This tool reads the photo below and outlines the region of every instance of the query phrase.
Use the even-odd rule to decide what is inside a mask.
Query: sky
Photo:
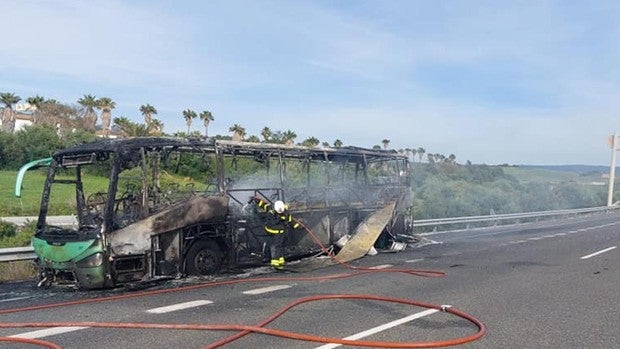
[[[298,143],[311,136],[332,144],[338,138],[346,145],[373,147],[388,138],[390,149],[424,148],[427,153],[454,154],[458,163],[555,165],[566,164],[609,165],[611,152],[606,138],[620,129],[620,1],[443,1],[389,0],[241,1],[237,0],[181,1],[145,0],[134,1],[0,0],[0,30],[5,34],[0,45],[0,92],[12,92],[23,98],[38,95],[73,104],[85,94],[110,97],[117,103],[112,117],[124,116],[136,122],[144,122],[138,108],[147,102],[155,107],[167,133],[187,130],[182,110],[211,111],[215,120],[209,125],[209,134],[230,135],[229,129],[234,123],[243,126],[249,135],[259,135],[264,126],[281,131],[294,130]],[[200,120],[195,120],[191,130],[205,132]]]

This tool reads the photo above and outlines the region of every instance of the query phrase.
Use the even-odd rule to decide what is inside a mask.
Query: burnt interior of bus
[[[119,283],[149,276],[199,273],[208,274],[227,266],[259,264],[265,260],[266,233],[262,230],[262,222],[248,204],[249,198],[258,197],[268,201],[283,200],[288,203],[292,213],[314,231],[326,246],[347,234],[370,213],[390,202],[398,202],[392,222],[386,227],[386,235],[393,236],[409,233],[411,197],[408,158],[393,151],[352,147],[334,148],[313,148],[275,144],[242,142],[208,139],[135,138],[120,140],[99,140],[55,153],[44,192],[37,234],[49,241],[65,241],[105,236],[110,238],[113,256],[112,261]],[[75,185],[75,206],[79,224],[76,230],[45,225],[52,187],[56,184]],[[318,252],[317,244],[305,234],[290,234],[287,238],[287,254],[293,257],[307,256]],[[84,175],[90,172],[109,176],[109,183],[103,188],[85,188]],[[181,177],[188,165],[198,170],[201,178]]]

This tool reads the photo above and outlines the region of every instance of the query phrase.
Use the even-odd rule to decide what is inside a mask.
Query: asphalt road
[[[426,278],[397,273],[370,273],[339,279],[302,281],[300,277],[315,277],[352,272],[338,266],[302,273],[273,275],[261,269],[252,271],[258,276],[222,276],[219,280],[250,280],[245,282],[208,287],[209,280],[195,278],[171,281],[149,290],[181,290],[143,296],[123,290],[84,292],[72,290],[42,290],[33,288],[33,282],[7,283],[0,285],[0,310],[84,299],[131,294],[137,297],[0,315],[0,323],[29,322],[84,322],[202,324],[235,324],[256,325],[285,305],[302,297],[330,294],[364,294],[391,297],[441,305],[448,305],[472,315],[484,323],[487,331],[485,336],[460,348],[620,348],[620,214],[608,214],[516,226],[442,233],[427,236],[428,244],[396,253],[383,253],[356,261],[353,265],[441,270],[447,273],[443,278]],[[266,327],[330,337],[343,338],[358,334],[363,340],[404,342],[435,341],[473,335],[478,329],[467,321],[446,312],[429,312],[423,307],[363,300],[326,300],[299,305]],[[65,348],[200,348],[235,333],[219,331],[145,329],[115,329],[85,327],[62,333],[40,332],[39,328],[0,328],[0,336],[34,337],[53,342]],[[223,347],[230,348],[330,348],[337,347],[258,334],[250,334]],[[32,345],[0,344],[0,348],[33,348]],[[271,282],[263,279],[274,276],[282,278]],[[372,329],[375,333],[366,335],[359,334]],[[199,288],[182,289],[194,285]]]

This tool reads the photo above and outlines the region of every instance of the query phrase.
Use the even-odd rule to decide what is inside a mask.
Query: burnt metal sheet
[[[173,231],[179,229],[190,226],[194,224],[207,221],[216,217],[223,217],[227,214],[229,200],[227,196],[196,196],[187,201],[175,205],[150,217],[113,232],[110,236],[110,244],[114,252],[119,255],[134,254],[140,254],[145,252],[151,248],[151,236]]]

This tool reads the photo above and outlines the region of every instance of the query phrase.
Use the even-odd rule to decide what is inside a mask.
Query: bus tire
[[[186,270],[189,275],[208,275],[217,273],[221,267],[223,259],[221,249],[215,241],[210,239],[206,239],[197,241],[192,245],[187,254],[186,259]]]

